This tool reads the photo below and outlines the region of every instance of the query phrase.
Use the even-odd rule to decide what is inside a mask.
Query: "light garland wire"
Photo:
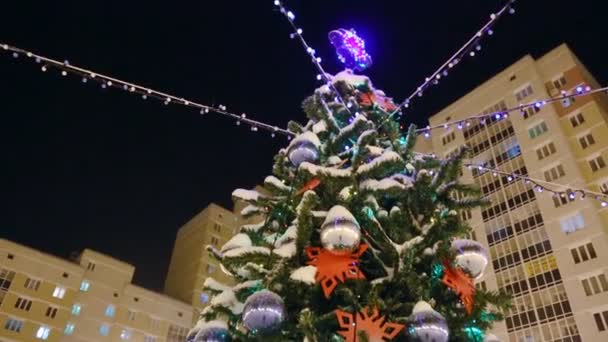
[[[535,178],[513,172],[509,172],[485,166],[484,164],[479,164],[470,162],[466,162],[462,164],[469,169],[473,169],[474,168],[480,171],[491,172],[494,177],[501,175],[506,176],[507,181],[510,183],[516,180],[520,180],[527,184],[532,184],[537,192],[542,193],[546,191],[553,194],[553,196],[567,197],[571,200],[576,199],[578,193],[581,199],[590,198],[600,201],[601,207],[608,207],[608,194],[593,191],[583,188],[577,188],[562,184]],[[414,154],[420,157],[437,159],[436,154],[429,154],[418,152],[414,152]],[[434,175],[433,170],[429,174]]]
[[[68,73],[82,76],[83,83],[92,80],[101,83],[102,87],[113,87],[133,93],[141,94],[144,99],[149,97],[164,100],[165,104],[174,103],[201,109],[202,114],[213,112],[233,118],[239,123],[243,122],[251,126],[252,130],[263,129],[271,131],[273,135],[277,133],[287,135],[290,139],[295,133],[265,123],[247,118],[244,114],[240,116],[226,111],[226,107],[221,105],[217,108],[201,104],[171,95],[152,89],[94,72],[90,70],[70,65],[67,61],[61,62],[50,58],[35,54],[29,51],[5,44],[0,44],[1,50],[13,52],[13,57],[17,58],[22,54],[33,59],[39,64],[44,63],[41,68],[44,72],[51,66],[61,70],[61,74],[66,77]],[[530,183],[534,183],[538,192],[547,191],[560,196],[566,195],[571,199],[576,198],[576,194],[580,193],[582,198],[588,196],[601,201],[602,208],[608,206],[605,194],[579,188],[571,188],[566,185],[544,181],[526,176],[486,167],[478,164],[468,163],[466,167],[475,167],[481,170],[490,171],[496,174],[505,175],[513,180],[520,179]],[[574,96],[588,95],[608,90],[608,87],[593,89],[577,89],[577,94],[565,95],[561,97],[545,100],[545,104],[552,101],[556,101]],[[479,116],[472,117],[447,124],[462,123],[468,120],[477,119],[499,114],[503,115],[507,112],[521,109],[531,105],[522,105],[515,108],[500,112]],[[445,125],[429,127],[417,131],[427,131],[431,129],[446,126]],[[567,189],[562,191],[548,188],[547,185]],[[417,155],[428,156],[435,158],[435,156],[416,152]]]
[[[311,60],[319,72],[316,79],[325,81],[327,85],[336,95],[336,102],[340,102],[346,109],[352,118],[353,114],[350,109],[351,105],[346,103],[335,86],[332,80],[325,71],[321,64],[322,59],[316,56],[316,50],[311,47],[306,41],[303,36],[303,30],[295,24],[295,14],[284,6],[282,0],[274,0],[274,5],[278,7],[280,13],[284,15],[294,32],[289,35],[292,39],[297,37],[306,51],[306,53],[310,55]]]
[[[596,93],[607,92],[608,94],[608,87],[604,87],[593,89],[589,86],[582,86],[582,85],[575,88],[573,94],[567,94],[567,92],[563,91],[561,96],[546,99],[518,105],[518,106],[499,111],[483,114],[475,115],[433,126],[427,126],[424,128],[416,129],[416,132],[423,133],[427,139],[430,135],[430,131],[434,129],[444,128],[445,129],[455,126],[459,129],[463,129],[465,126],[469,126],[472,121],[479,121],[483,124],[485,119],[494,118],[498,120],[507,118],[509,113],[519,111],[523,114],[526,109],[531,108],[535,108],[539,109],[547,104],[560,101],[571,98],[591,95]]]
[[[132,94],[139,94],[143,99],[152,98],[163,101],[165,105],[172,104],[176,104],[199,109],[201,114],[206,114],[212,112],[229,117],[235,120],[237,124],[244,123],[250,126],[252,131],[258,131],[259,128],[270,132],[273,137],[277,134],[286,135],[289,139],[295,134],[287,130],[255,120],[246,117],[246,114],[238,115],[227,111],[226,106],[220,104],[216,107],[202,104],[146,87],[102,74],[83,68],[71,65],[68,61],[61,62],[11,45],[0,43],[1,51],[12,52],[12,57],[17,58],[23,55],[42,65],[41,69],[44,73],[51,67],[61,70],[61,75],[66,76],[70,74],[76,75],[82,77],[82,82],[94,81],[100,83],[102,88],[116,88]]]
[[[412,100],[416,97],[421,97],[426,89],[433,85],[437,85],[442,77],[447,77],[451,68],[455,67],[468,54],[472,57],[476,56],[476,52],[481,50],[480,40],[486,35],[493,35],[492,27],[506,12],[512,14],[516,12],[512,6],[516,0],[510,0],[496,13],[492,13],[488,22],[480,29],[460,48],[450,57],[430,76],[425,78],[425,81],[412,92],[406,99],[402,101],[386,120],[381,123],[380,127],[383,125],[395,115],[400,112],[402,108],[408,108]]]
[[[546,191],[551,193],[555,196],[566,197],[571,200],[575,200],[578,194],[580,194],[580,198],[584,199],[588,197],[601,201],[601,207],[608,207],[608,197],[606,194],[589,190],[584,188],[573,188],[563,184],[556,183],[534,178],[524,175],[504,171],[497,169],[486,167],[482,164],[468,163],[463,164],[470,169],[476,167],[479,171],[492,172],[495,177],[499,175],[507,176],[507,181],[510,182],[517,180],[521,180],[528,184],[533,184],[536,191],[540,193]],[[562,189],[560,190],[554,188],[556,188]]]

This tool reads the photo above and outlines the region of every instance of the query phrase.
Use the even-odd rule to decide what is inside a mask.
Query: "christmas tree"
[[[304,126],[291,121],[289,128],[296,137],[275,156],[271,175],[264,180],[265,193],[241,189],[233,191],[233,198],[249,203],[242,213],[247,216],[262,215],[264,222],[242,226],[240,232],[219,250],[207,247],[221,262],[222,270],[234,276],[237,286],[230,287],[210,279],[205,282],[205,290],[213,294],[210,304],[202,313],[199,321],[188,337],[188,341],[405,341],[490,341],[491,337],[484,334],[510,305],[508,295],[474,288],[474,279],[481,275],[488,262],[487,252],[478,242],[462,238],[472,229],[460,218],[459,211],[485,205],[477,188],[458,181],[466,153],[465,147],[445,160],[415,153],[416,130],[412,125],[405,133],[393,116],[397,107],[381,90],[374,88],[369,78],[347,69],[334,76],[323,75],[328,82],[303,101],[303,109],[309,120]],[[348,49],[344,49],[341,58],[353,69],[363,69],[361,62],[371,63],[369,56],[348,55]]]

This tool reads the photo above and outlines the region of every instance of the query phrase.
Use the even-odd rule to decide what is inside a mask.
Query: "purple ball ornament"
[[[339,59],[347,68],[360,71],[369,68],[372,64],[372,59],[365,49],[365,41],[357,35],[354,29],[347,30],[340,28],[341,29],[334,30],[329,33],[329,40],[336,50]]]
[[[445,318],[431,307],[427,302],[419,301],[415,306],[411,314],[408,318],[408,333],[414,340],[424,342],[447,342],[449,338],[449,330]]]
[[[272,331],[277,329],[285,319],[286,315],[284,302],[280,296],[273,292],[268,290],[262,290],[251,295],[246,300],[242,314],[242,321],[247,330],[253,333]]]

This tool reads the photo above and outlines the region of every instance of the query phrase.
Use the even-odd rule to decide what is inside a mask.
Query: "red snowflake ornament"
[[[318,178],[313,178],[304,185],[296,194],[296,195],[300,195],[304,193],[309,190],[313,190],[321,184],[321,180]]]
[[[367,335],[369,342],[383,342],[395,338],[405,326],[401,324],[393,323],[385,323],[385,317],[380,315],[378,309],[374,307],[371,310],[367,307],[356,314],[356,322],[352,314],[341,310],[336,310],[337,319],[339,324],[342,329],[337,333],[345,338],[345,342],[357,342],[359,332],[364,331]]]
[[[472,280],[462,269],[451,267],[448,263],[444,263],[444,275],[442,279],[443,283],[454,290],[464,304],[467,314],[471,314],[474,304],[474,297],[476,289]]]
[[[365,277],[358,267],[358,259],[368,248],[368,244],[360,244],[358,249],[350,254],[342,255],[336,255],[320,247],[306,247],[306,253],[309,260],[308,265],[312,265],[317,268],[317,272],[315,276],[315,281],[321,284],[325,297],[328,298],[339,283],[343,283],[347,279],[365,279]]]
[[[370,92],[359,94],[358,99],[361,106],[367,107],[371,107],[375,104],[377,105],[386,111],[393,111],[397,109],[396,105],[393,102],[389,97],[383,96],[372,91]]]

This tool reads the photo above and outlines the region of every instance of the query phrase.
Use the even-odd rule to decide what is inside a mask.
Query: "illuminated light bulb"
[[[171,98],[167,97],[165,101],[168,103],[171,102]]]
[[[296,32],[301,35],[303,32],[304,31],[300,28],[298,28]]]
[[[107,87],[106,83],[102,83],[101,86],[102,89],[108,88]]]
[[[65,70],[61,72],[62,77],[63,76],[67,76],[67,72]]]
[[[570,192],[568,195],[568,197],[570,200],[574,200],[576,197],[575,193],[574,192]]]
[[[205,110],[203,109],[201,109],[200,112],[201,115],[205,114]]]
[[[238,126],[240,126],[241,122],[239,121],[237,121],[236,124]]]
[[[92,73],[90,75],[91,78],[95,78],[96,76],[96,74]]]
[[[210,109],[209,111],[209,108],[205,108],[205,113],[209,113]]]
[[[12,55],[14,58],[18,58],[19,56],[20,55],[16,52],[13,52]]]
[[[473,51],[472,51],[469,53],[471,57],[474,57],[475,56],[475,52]]]
[[[145,94],[143,94],[142,97],[142,99],[146,100],[147,99],[147,95]]]
[[[582,93],[583,91],[583,87],[581,86],[580,86],[576,87],[577,94],[578,93]]]
[[[47,67],[46,66],[42,66],[41,69],[44,73],[45,72],[47,71]]]
[[[591,88],[590,86],[586,86],[585,89],[586,92],[588,92],[592,89]]]
[[[507,177],[507,181],[511,182],[513,179],[514,178],[510,175],[508,176]]]
[[[128,85],[124,84],[123,86],[123,90],[126,90],[124,91],[128,90]]]
[[[322,61],[321,57],[317,57],[316,59],[317,63],[321,63]]]
[[[444,77],[447,77],[448,75],[448,71],[446,70],[445,69],[442,73]]]
[[[495,115],[495,119],[499,120],[500,118],[501,120],[501,114],[500,113],[496,113]]]
[[[188,106],[190,103],[189,101],[185,100],[184,103],[184,105]]]
[[[509,14],[514,14],[515,13],[515,9],[512,7],[510,7],[509,10]]]
[[[535,105],[535,107],[540,108],[542,105],[542,103],[540,102],[536,102]]]
[[[462,123],[458,123],[457,127],[460,131],[463,127]]]
[[[88,79],[85,77],[82,78],[82,83],[87,83]]]
[[[482,36],[482,32],[480,31],[477,33],[477,37],[481,37]]]
[[[449,68],[452,68],[453,67],[453,63],[451,61],[448,65]]]
[[[290,20],[294,20],[295,18],[295,16],[293,12],[289,11],[287,12],[287,16]]]
[[[8,50],[8,48],[9,48],[7,44],[4,44],[3,47],[4,50]]]
[[[430,80],[429,76],[428,78],[427,76],[425,79],[426,82],[429,82]]]
[[[544,191],[544,188],[540,186],[538,186],[537,189],[538,192],[541,193]]]
[[[322,79],[322,75],[321,74],[317,74],[316,78],[317,80],[321,80]]]
[[[608,206],[608,203],[606,201],[602,201],[601,204],[602,207],[604,207]]]
[[[134,92],[135,91],[135,87],[133,86],[131,86],[130,89],[131,92]]]
[[[246,118],[246,114],[244,113],[242,113],[241,116],[242,118]]]
[[[147,92],[149,94],[153,93],[152,92],[152,90],[148,89]]]
[[[493,172],[492,174],[495,178],[498,174],[496,172]]]
[[[107,85],[110,86],[112,86],[112,81],[107,81]]]
[[[431,137],[430,136],[430,133],[427,131],[424,132],[424,137],[427,138]]]
[[[63,64],[66,66],[70,65],[69,64],[69,61],[68,60],[64,60]]]
[[[492,20],[496,19],[496,14],[494,13],[493,12],[490,16],[490,17]]]
[[[421,91],[420,90],[417,94],[418,97],[422,97],[423,96],[423,92]]]
[[[276,134],[273,132],[272,134],[271,132],[271,137],[274,138],[275,138]]]
[[[280,5],[280,1],[279,0],[275,0],[274,3],[275,6],[279,6]]]
[[[38,57],[36,57],[35,62],[37,63],[41,63],[41,59]]]
[[[481,45],[478,44],[475,48],[478,52],[479,51],[481,50]]]
[[[289,39],[293,39],[297,36],[296,35],[295,33],[290,33],[289,37],[291,38]]]
[[[446,130],[450,127],[449,126],[448,124],[444,124],[443,128],[444,126],[444,130],[445,128]]]

